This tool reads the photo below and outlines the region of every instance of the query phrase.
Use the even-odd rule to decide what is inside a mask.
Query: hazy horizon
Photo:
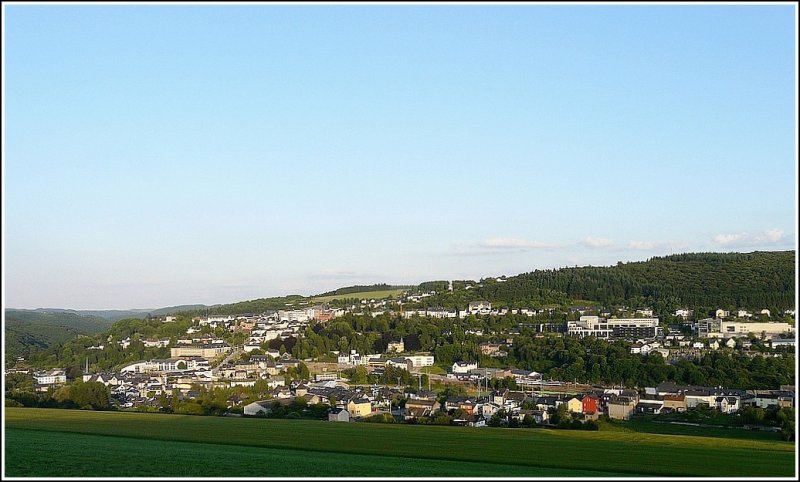
[[[3,4],[3,305],[24,309],[48,307],[82,310],[126,309],[95,307],[209,305],[292,294],[311,295],[356,284],[414,284],[433,279],[475,279],[571,266],[605,266],[683,252],[771,251],[797,249],[797,97],[796,6],[783,4],[467,5],[135,5]]]

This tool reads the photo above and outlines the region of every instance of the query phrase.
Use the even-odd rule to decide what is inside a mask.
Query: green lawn
[[[312,298],[312,303],[320,303],[330,301],[336,299],[342,300],[345,299],[373,299],[377,300],[391,296],[396,297],[408,289],[394,289],[391,290],[359,292],[325,296]]]
[[[653,434],[630,431],[595,432],[534,429],[473,429],[460,427],[392,425],[174,415],[19,408],[6,408],[6,466],[22,467],[47,457],[51,450],[31,439],[26,450],[16,449],[8,437],[31,438],[40,430],[52,437],[53,432],[120,437],[120,444],[129,443],[138,450],[164,442],[178,450],[178,443],[193,442],[197,445],[230,446],[230,450],[245,453],[256,450],[283,460],[308,460],[305,464],[292,464],[300,471],[312,471],[312,467],[332,458],[344,461],[341,476],[365,474],[366,466],[383,458],[394,458],[396,472],[385,472],[382,476],[418,476],[435,466],[455,476],[464,463],[491,464],[492,477],[519,476],[521,472],[530,476],[577,476],[581,473],[627,474],[633,476],[788,477],[794,476],[794,444],[778,441]],[[154,470],[144,463],[131,469],[130,475]],[[206,464],[200,464],[193,475],[202,476]],[[244,465],[241,470],[228,475],[252,474]],[[114,449],[117,457],[126,457],[127,451]],[[88,466],[91,474],[94,467],[85,460],[74,462]],[[301,472],[296,476],[314,476],[319,472]],[[101,443],[88,439],[87,443]]]

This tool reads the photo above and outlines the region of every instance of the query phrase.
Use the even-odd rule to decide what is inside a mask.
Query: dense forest
[[[604,306],[652,307],[657,315],[664,317],[678,308],[694,309],[696,313],[707,313],[718,308],[733,310],[738,308],[757,309],[768,308],[774,314],[794,307],[795,291],[796,255],[794,251],[777,252],[680,254],[663,257],[656,257],[644,262],[619,263],[609,267],[576,267],[528,272],[500,281],[490,278],[484,279],[467,291],[468,282],[454,282],[454,292],[447,292],[447,281],[427,282],[418,286],[419,291],[435,290],[438,294],[420,301],[419,306],[438,306],[463,309],[473,300],[488,300],[498,306],[525,307],[564,306],[580,300],[586,300]]]

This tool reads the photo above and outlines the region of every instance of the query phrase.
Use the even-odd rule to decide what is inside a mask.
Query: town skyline
[[[572,266],[604,266],[687,252],[741,252],[797,249],[797,120],[796,11],[793,5],[299,5],[12,5],[4,5],[3,132],[3,297],[5,308],[138,309],[201,303],[214,304],[292,294],[312,295],[345,286],[380,283],[403,285],[438,279],[476,279]]]

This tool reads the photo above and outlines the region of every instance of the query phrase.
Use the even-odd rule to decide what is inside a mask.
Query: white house
[[[452,374],[468,374],[472,370],[478,368],[477,362],[455,362],[452,366]]]
[[[726,396],[722,396],[720,397],[716,397],[715,402],[715,406],[719,412],[726,413],[726,414],[735,413],[740,407],[740,401],[738,397]]]

